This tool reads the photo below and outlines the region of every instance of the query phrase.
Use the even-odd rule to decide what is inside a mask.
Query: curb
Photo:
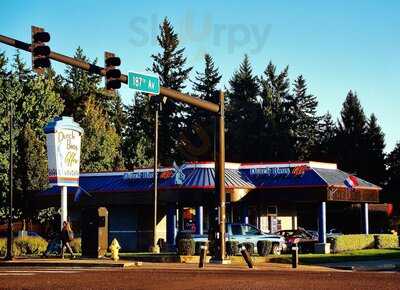
[[[109,263],[82,262],[32,262],[26,262],[10,261],[4,262],[0,262],[0,268],[3,267],[56,267],[81,268],[126,268],[140,266],[143,264],[139,261],[131,262]]]

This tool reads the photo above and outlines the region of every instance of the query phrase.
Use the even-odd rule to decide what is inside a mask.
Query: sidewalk
[[[0,267],[74,267],[107,268],[120,268],[135,267],[141,264],[140,263],[133,261],[120,260],[116,262],[108,258],[100,259],[78,258],[74,259],[70,259],[52,258],[54,257],[46,258],[34,258],[18,257],[11,261],[0,260]]]
[[[301,265],[296,269],[292,269],[290,264],[268,263],[260,263],[256,264],[254,269],[250,269],[246,266],[240,263],[235,263],[228,265],[212,264],[206,263],[205,268],[199,269],[198,264],[194,263],[189,263],[147,262],[122,260],[115,262],[109,258],[99,259],[92,259],[78,258],[74,259],[46,258],[31,258],[19,257],[11,261],[0,260],[0,267],[11,268],[25,267],[60,268],[122,268],[155,269],[164,270],[162,269],[191,270],[200,270],[204,271],[211,270],[236,270],[241,271],[245,270],[254,271],[314,271],[319,272],[334,271],[338,271],[338,270],[326,267],[318,266]]]

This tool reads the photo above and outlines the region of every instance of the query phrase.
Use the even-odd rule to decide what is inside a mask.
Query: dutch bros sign
[[[48,169],[48,176],[50,185],[65,186],[78,187],[79,185],[80,162],[81,140],[81,136],[83,133],[83,129],[74,121],[72,117],[57,117],[48,124],[44,129],[47,139]]]

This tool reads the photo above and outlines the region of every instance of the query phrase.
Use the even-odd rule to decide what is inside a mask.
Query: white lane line
[[[0,276],[30,276],[35,275],[34,273],[0,273]]]
[[[5,274],[9,273],[11,274],[22,273],[20,274],[29,273],[33,274],[46,273],[55,273],[53,274],[61,273],[66,274],[79,273],[79,271],[57,270],[19,270],[10,270],[8,271],[0,271],[0,274]]]

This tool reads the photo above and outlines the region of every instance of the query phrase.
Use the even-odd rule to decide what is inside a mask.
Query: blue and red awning
[[[292,162],[288,163],[259,163],[255,164],[233,163],[225,163],[225,185],[227,189],[252,189],[287,188],[328,187],[334,186],[339,187],[346,187],[345,179],[350,175],[336,168],[336,164],[313,162]],[[138,169],[133,171],[125,172],[82,173],[80,177],[80,186],[86,191],[90,193],[135,192],[145,192],[153,189],[153,169]],[[215,188],[215,170],[213,162],[203,162],[201,163],[186,163],[180,166],[164,167],[159,169],[158,178],[158,190],[203,189],[208,190]],[[380,190],[381,188],[357,177],[357,187],[365,189]],[[56,186],[38,194],[43,196],[56,194],[60,192]],[[75,192],[75,188],[69,188],[69,192]]]

